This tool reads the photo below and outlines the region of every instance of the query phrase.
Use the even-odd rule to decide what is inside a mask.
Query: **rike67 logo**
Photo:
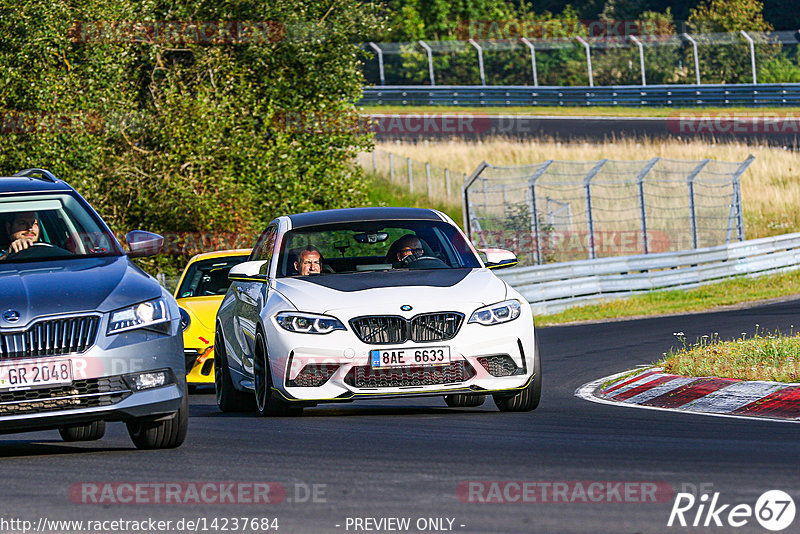
[[[762,527],[771,531],[781,531],[791,525],[795,517],[796,509],[792,497],[782,490],[771,490],[762,494],[756,501],[754,507],[744,503],[733,505],[720,503],[720,493],[716,492],[710,496],[705,493],[696,498],[692,493],[677,493],[669,518],[667,526],[690,526],[694,527],[727,526],[738,528],[748,524],[754,518]]]

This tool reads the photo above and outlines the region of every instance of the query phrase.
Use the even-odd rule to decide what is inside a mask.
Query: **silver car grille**
[[[370,344],[394,344],[403,343],[409,340],[416,342],[436,342],[452,339],[457,334],[465,316],[457,312],[442,312],[418,315],[409,320],[399,316],[365,316],[352,319],[350,323],[356,334],[362,342]]]
[[[0,332],[0,358],[5,359],[60,355],[84,352],[95,344],[100,318],[96,315],[49,319],[37,321],[25,330],[16,332]]]

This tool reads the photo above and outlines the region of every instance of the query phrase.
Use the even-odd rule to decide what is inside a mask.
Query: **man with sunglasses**
[[[37,212],[22,212],[16,214],[5,226],[10,242],[8,249],[4,251],[0,251],[0,260],[4,260],[9,255],[13,253],[17,253],[30,247],[39,240],[40,232],[38,217]]]
[[[406,234],[397,240],[391,247],[394,251],[394,258],[392,258],[393,267],[398,268],[407,267],[419,258],[423,256],[424,252],[420,239],[415,234]]]

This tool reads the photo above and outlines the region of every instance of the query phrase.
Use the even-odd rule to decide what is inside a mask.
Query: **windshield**
[[[25,262],[100,256],[115,256],[123,254],[114,236],[108,232],[82,202],[67,192],[49,194],[9,196],[0,197],[0,262],[5,263]]]
[[[189,265],[176,293],[176,298],[181,298],[205,296],[225,295],[231,282],[228,278],[228,273],[232,267],[247,260],[248,254],[232,257],[222,257],[197,261]]]
[[[367,222],[315,226],[290,231],[285,234],[278,259],[277,277],[333,274],[410,269],[451,269],[480,267],[479,261],[459,231],[449,224],[443,222],[423,221],[371,221]]]

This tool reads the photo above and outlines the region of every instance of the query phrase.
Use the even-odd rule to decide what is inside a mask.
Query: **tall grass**
[[[498,138],[480,141],[442,140],[417,143],[405,142],[381,142],[377,147],[394,153],[465,173],[471,173],[482,160],[497,165],[518,165],[540,162],[547,159],[587,161],[605,158],[624,160],[643,160],[655,157],[695,160],[708,158],[725,161],[743,161],[752,153],[756,159],[742,177],[742,193],[744,208],[746,238],[751,239],[800,231],[800,154],[782,148],[740,143],[715,143],[711,142],[650,139],[625,139],[601,144],[587,143],[567,143],[550,140],[521,141]]]

